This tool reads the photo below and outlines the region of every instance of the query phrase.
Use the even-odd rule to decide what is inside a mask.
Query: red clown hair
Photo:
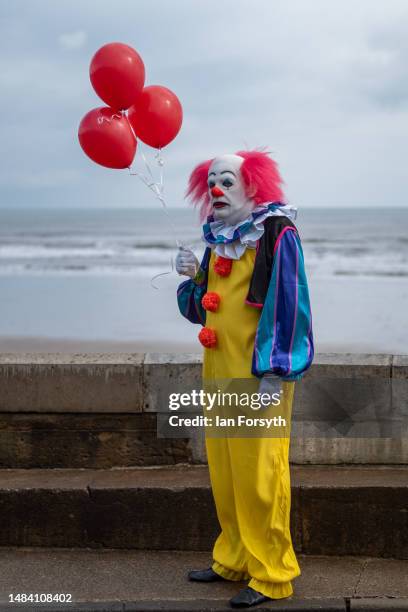
[[[243,158],[243,162],[240,169],[241,174],[245,187],[246,195],[253,200],[254,206],[266,202],[285,203],[285,198],[282,188],[283,181],[280,175],[277,164],[269,155],[268,153],[262,150],[252,150],[250,151],[239,151],[235,154]],[[202,162],[195,167],[190,176],[187,190],[186,197],[190,199],[194,206],[199,208],[201,222],[204,221],[211,212],[210,198],[208,190],[208,172],[213,159]]]

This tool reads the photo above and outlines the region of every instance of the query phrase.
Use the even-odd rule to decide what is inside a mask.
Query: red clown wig
[[[260,150],[253,150],[251,151],[239,151],[235,154],[243,158],[243,162],[240,169],[241,175],[244,183],[247,196],[253,200],[254,206],[266,202],[285,203],[285,197],[282,190],[283,181],[280,175],[276,162],[271,158],[267,152]],[[210,199],[207,181],[208,179],[208,172],[213,159],[209,159],[196,166],[190,175],[188,187],[186,195],[190,199],[194,206],[199,208],[201,222],[211,213]]]

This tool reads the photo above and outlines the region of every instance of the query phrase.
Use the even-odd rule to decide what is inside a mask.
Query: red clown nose
[[[220,197],[224,196],[224,192],[217,186],[215,186],[211,188],[211,193],[213,197]]]

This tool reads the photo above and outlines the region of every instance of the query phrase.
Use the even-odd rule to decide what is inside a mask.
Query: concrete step
[[[210,550],[219,531],[209,480],[207,466],[185,466],[159,468],[130,468],[103,470],[65,469],[0,470],[0,514],[4,520],[0,532],[0,546],[33,546],[123,548],[161,550]],[[408,480],[406,467],[372,466],[353,467],[313,466],[292,466],[292,534],[296,551],[306,554],[344,555],[360,555],[408,559]]]
[[[132,414],[80,413],[46,413],[2,412],[0,416],[0,469],[59,468],[79,468],[102,469],[114,467],[161,465],[173,465],[177,463],[195,463],[194,453],[196,444],[190,439],[175,439],[161,438],[157,436],[156,413],[142,412]],[[201,452],[200,458],[205,458]]]
[[[211,584],[201,584],[188,581],[186,575],[190,569],[208,567],[211,562],[211,554],[202,552],[68,549],[0,548],[0,610],[13,610],[19,607],[16,603],[9,606],[10,594],[71,594],[72,603],[42,605],[22,604],[20,609],[33,610],[129,611],[148,612],[218,612],[231,610],[228,600],[245,586],[245,582],[219,582]],[[405,612],[408,608],[408,561],[354,557],[297,556],[302,574],[293,581],[294,593],[290,598],[265,603],[254,609],[299,612],[355,612],[382,611]]]

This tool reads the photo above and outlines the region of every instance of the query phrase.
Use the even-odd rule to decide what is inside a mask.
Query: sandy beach
[[[127,341],[98,340],[91,340],[60,338],[34,337],[0,337],[0,352],[5,353],[37,352],[46,353],[50,352],[75,353],[145,353],[150,352],[173,353],[200,353],[200,346],[196,342],[186,343],[179,343]]]
[[[0,353],[18,353],[27,352],[52,353],[56,352],[65,353],[143,353],[151,352],[172,353],[201,353],[201,349],[197,342],[185,343],[133,342],[118,342],[106,340],[92,341],[88,340],[59,338],[33,337],[0,337]],[[371,345],[332,345],[328,344],[320,347],[320,352],[340,352],[344,353],[353,352],[365,353],[370,352],[384,352],[380,350],[375,351]]]

